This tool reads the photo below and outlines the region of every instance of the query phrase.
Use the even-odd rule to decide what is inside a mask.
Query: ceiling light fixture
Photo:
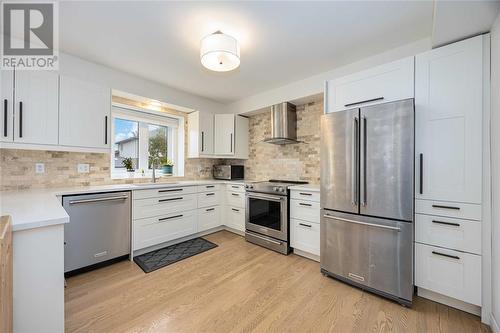
[[[240,64],[240,50],[238,41],[233,37],[225,34],[220,31],[217,31],[205,37],[201,41],[201,45],[200,56],[202,65],[208,69],[213,71],[224,72],[236,69]]]

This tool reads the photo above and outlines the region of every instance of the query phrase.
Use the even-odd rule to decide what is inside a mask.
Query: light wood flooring
[[[133,263],[126,261],[68,279],[65,295],[66,332],[73,332],[343,332],[489,332],[489,328],[481,324],[478,317],[415,296],[414,306],[410,309],[324,276],[320,272],[319,263],[294,255],[284,256],[246,242],[243,238],[225,231],[205,236],[220,247],[147,274]]]

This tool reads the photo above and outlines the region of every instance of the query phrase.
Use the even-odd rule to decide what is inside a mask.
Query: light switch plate
[[[79,163],[77,167],[78,173],[89,173],[89,164],[83,163]]]
[[[45,167],[44,163],[36,163],[35,166],[35,173],[40,174],[45,173]]]

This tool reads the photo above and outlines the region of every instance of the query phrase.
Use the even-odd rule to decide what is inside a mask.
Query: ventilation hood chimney
[[[297,119],[296,116],[296,106],[288,102],[285,102],[271,106],[271,137],[264,140],[264,142],[274,144],[283,145],[287,144],[300,143],[297,141],[296,128]]]

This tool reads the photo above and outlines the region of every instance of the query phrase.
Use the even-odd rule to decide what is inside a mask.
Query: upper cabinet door
[[[189,135],[188,152],[188,158],[197,158],[207,156],[212,156],[214,152],[214,115],[206,112],[195,111],[188,115],[188,131]]]
[[[416,198],[481,204],[482,164],[482,123],[483,101],[483,48],[482,35],[427,52],[416,56],[415,97],[416,123]]]
[[[14,80],[13,71],[9,70],[0,70],[0,86],[1,102],[0,125],[0,142],[13,142],[13,124],[14,86]]]
[[[14,141],[22,143],[58,145],[58,75],[48,71],[20,70],[15,72],[15,93],[14,116]]]
[[[359,107],[406,99],[414,97],[414,57],[409,57],[400,60],[332,80],[326,82],[325,93],[325,113],[341,111]]]
[[[235,115],[231,114],[215,114],[215,143],[214,150],[216,155],[234,155],[234,143],[235,139],[234,135],[235,131]]]
[[[73,78],[64,76],[60,76],[60,111],[59,126],[60,134],[59,145],[94,148],[106,148],[110,147],[110,125],[111,91],[109,88],[100,86]]]

